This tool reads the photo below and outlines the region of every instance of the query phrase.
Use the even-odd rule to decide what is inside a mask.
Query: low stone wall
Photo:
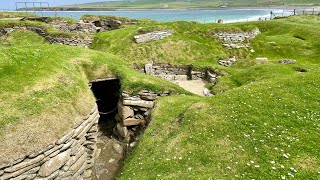
[[[197,80],[202,79],[206,80],[211,83],[215,83],[218,77],[217,73],[207,70],[194,70],[192,66],[185,65],[175,66],[170,65],[166,64],[156,64],[158,65],[150,64],[146,64],[144,68],[145,69],[140,69],[139,71],[148,75],[154,76],[165,80],[173,82],[176,81]]]
[[[150,113],[154,106],[154,101],[160,97],[168,96],[171,95],[167,92],[161,93],[156,93],[148,91],[142,91],[135,95],[130,95],[126,93],[123,93],[118,105],[118,113],[116,116],[117,124],[114,129],[114,133],[119,139],[121,141],[125,143],[133,143],[140,134],[146,128],[150,121]]]
[[[79,46],[86,47],[90,46],[93,41],[93,37],[89,36],[83,37],[83,38],[75,36],[71,37],[60,36],[50,35],[50,34],[46,32],[46,30],[40,27],[32,26],[15,26],[13,27],[0,29],[0,36],[6,35],[7,34],[15,30],[26,30],[34,32],[48,40],[51,44],[61,44],[73,46]]]
[[[85,177],[90,177],[91,173],[90,169],[93,165],[96,148],[99,114],[97,107],[94,107],[85,119],[71,131],[53,144],[50,145],[43,149],[37,150],[30,154],[26,154],[23,158],[12,161],[12,163],[0,163],[0,180],[13,179],[17,180],[20,179],[81,179]]]
[[[157,31],[149,33],[145,34],[139,35],[134,36],[134,39],[136,43],[141,44],[139,43],[144,43],[154,41],[161,40],[167,37],[172,35],[173,33],[169,31]]]
[[[259,29],[256,29],[250,32],[237,32],[233,33],[227,32],[218,32],[213,35],[220,39],[227,43],[237,43],[244,42],[246,40],[254,39],[255,37],[261,33]]]
[[[97,31],[97,27],[92,23],[85,23],[82,21],[76,22],[78,23],[70,24],[66,21],[53,21],[48,23],[49,24],[53,25],[56,30],[63,32],[77,33],[88,34],[96,33]]]
[[[99,20],[90,20],[92,21],[86,20],[81,20],[76,23],[70,24],[67,21],[63,20],[55,20],[47,23],[54,26],[56,30],[64,32],[76,33],[85,34],[90,34],[100,32],[108,31],[118,29],[120,29],[122,22],[118,20],[101,20],[97,19]]]
[[[233,33],[229,32],[218,32],[213,34],[214,36],[218,38],[224,42],[223,46],[227,48],[228,49],[233,49],[248,48],[250,47],[250,43],[248,43],[248,40],[253,39],[258,35],[261,33],[259,29],[258,28],[250,32],[237,32]]]

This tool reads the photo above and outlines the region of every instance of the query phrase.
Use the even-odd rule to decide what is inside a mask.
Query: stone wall
[[[118,105],[118,113],[116,116],[117,124],[114,129],[114,134],[118,137],[120,141],[130,144],[130,143],[134,143],[136,139],[141,133],[146,128],[150,121],[150,113],[154,106],[154,101],[160,97],[169,96],[169,92],[156,93],[149,91],[142,91],[135,95],[130,95],[126,93],[123,93]]]
[[[250,47],[250,43],[247,42],[252,39],[253,39],[258,35],[261,33],[259,29],[258,28],[250,32],[220,32],[214,33],[214,36],[218,38],[224,42],[223,46],[227,48],[228,49],[235,49],[246,48]]]
[[[235,33],[227,32],[218,32],[213,35],[215,36],[227,43],[236,43],[243,42],[247,40],[253,39],[258,35],[261,33],[259,29],[256,29],[250,32],[233,32]]]
[[[197,80],[202,79],[206,80],[211,83],[215,83],[218,77],[217,73],[207,70],[196,70],[191,66],[186,65],[174,66],[166,64],[156,64],[158,65],[152,64],[146,64],[144,68],[145,69],[140,69],[139,71],[148,75],[154,76],[165,80],[173,82],[176,81]]]
[[[81,179],[86,177],[90,177],[91,173],[90,169],[93,165],[96,148],[99,114],[97,107],[94,107],[85,119],[71,131],[55,142],[55,144],[52,144],[43,149],[37,150],[30,154],[26,154],[24,158],[18,159],[11,162],[13,163],[0,163],[0,180],[13,179],[65,179]]]
[[[134,39],[136,43],[141,44],[139,43],[144,43],[154,41],[161,40],[167,37],[172,35],[173,33],[169,31],[157,31],[149,33],[145,34],[139,35],[134,36]]]
[[[47,23],[53,25],[56,30],[63,32],[77,33],[84,34],[90,34],[100,32],[108,31],[118,29],[120,29],[122,22],[117,20],[91,20],[93,21],[85,20],[81,20],[76,23],[71,24],[64,20],[55,20]]]
[[[79,36],[75,36],[69,37],[60,35],[52,35],[46,32],[47,31],[43,28],[35,26],[15,26],[13,27],[0,29],[0,35],[5,35],[15,30],[25,30],[32,31],[43,37],[48,40],[51,44],[61,44],[73,46],[79,46],[86,47],[90,46],[93,41],[93,37],[89,36],[85,36],[81,37]]]

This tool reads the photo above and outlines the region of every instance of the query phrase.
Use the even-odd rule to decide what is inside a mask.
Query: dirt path
[[[176,81],[177,84],[181,87],[195,94],[202,96],[204,96],[203,92],[205,88],[205,86],[207,83],[206,81],[202,80],[190,80],[188,81]]]

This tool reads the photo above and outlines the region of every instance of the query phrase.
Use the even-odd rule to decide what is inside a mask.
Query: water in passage
[[[71,17],[75,19],[80,19],[81,16],[86,14],[99,15],[109,15],[126,17],[138,19],[150,19],[162,22],[166,22],[182,20],[183,21],[195,21],[203,23],[217,22],[218,19],[222,19],[226,22],[249,21],[255,21],[261,18],[270,18],[270,12],[272,11],[278,13],[282,12],[282,10],[262,9],[223,9],[207,10],[195,9],[193,10],[128,10],[106,11],[59,11],[55,12],[51,11],[43,12],[37,12],[38,15],[49,16],[56,16]]]

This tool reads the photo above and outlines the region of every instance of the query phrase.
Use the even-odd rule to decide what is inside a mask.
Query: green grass
[[[319,139],[320,103],[319,99],[320,45],[316,39],[320,36],[319,25],[320,21],[319,16],[297,16],[288,18],[264,22],[239,23],[222,25],[212,24],[202,24],[187,22],[153,23],[127,28],[112,32],[99,33],[92,48],[99,50],[112,52],[128,60],[130,64],[141,66],[147,62],[179,64],[191,64],[199,68],[210,68],[218,71],[221,76],[216,86],[210,87],[213,93],[218,95],[211,98],[204,98],[188,96],[176,96],[159,100],[152,116],[152,122],[147,130],[140,140],[138,145],[126,160],[122,171],[119,175],[118,179],[255,179],[281,179],[284,175],[288,179],[320,179]],[[248,31],[258,27],[262,33],[250,42],[254,53],[247,50],[227,50],[221,46],[222,42],[211,36],[214,31]],[[168,29],[173,31],[174,35],[163,40],[138,45],[133,42],[133,36],[141,32],[149,32],[155,29]],[[238,63],[228,68],[222,67],[217,64],[217,60],[237,55]],[[280,59],[296,59],[298,64],[286,65],[278,63]],[[262,64],[254,62],[255,57],[268,57],[270,62]],[[299,72],[306,69],[306,73]]]
[[[24,130],[31,145],[55,139],[73,125],[74,118],[86,113],[93,103],[93,96],[87,84],[89,80],[116,76],[121,79],[122,89],[133,93],[143,89],[159,92],[168,90],[177,95],[159,99],[152,114],[152,122],[126,160],[122,172],[118,175],[118,179],[280,179],[284,176],[288,179],[320,179],[319,131],[320,127],[320,45],[317,39],[320,35],[320,16],[297,16],[272,21],[229,24],[203,24],[191,22],[181,22],[159,23],[150,21],[135,25],[130,25],[118,30],[95,34],[95,41],[90,49],[47,44],[46,40],[31,32],[15,31],[0,40],[6,46],[0,46],[0,121],[1,137],[5,139],[0,144],[0,149],[4,149],[3,156],[13,149],[22,150],[18,143],[6,146],[8,134],[15,135]],[[173,84],[159,79],[143,75],[132,69],[135,65],[141,67],[150,60],[159,63],[182,64],[191,64],[197,68],[209,68],[218,72],[220,76],[217,86],[209,87],[216,96],[210,97],[202,97],[194,96]],[[258,27],[262,33],[250,42],[255,52],[251,54],[250,49],[228,50],[223,47],[221,41],[212,36],[212,32],[224,30],[231,31],[248,31]],[[132,36],[160,29],[173,30],[173,35],[162,40],[143,44],[135,44]],[[218,65],[217,60],[236,55],[238,62],[229,68]],[[279,59],[297,59],[297,64],[285,65],[278,63]],[[257,57],[268,57],[270,62],[261,64],[253,61]],[[27,22],[18,22],[32,25],[45,26],[42,24]],[[8,23],[1,22],[0,27],[7,27]]]
[[[254,0],[229,0],[227,1],[219,0],[165,0],[139,0],[135,1],[103,2],[91,3],[80,5],[80,7],[97,7],[102,8],[100,7],[113,8],[131,8],[152,9],[159,8],[157,9],[191,8],[212,8],[224,6],[233,7],[246,7],[250,6],[252,7],[265,6],[269,6],[292,5],[290,6],[297,5],[319,5],[319,2],[316,0],[280,0],[266,1],[262,0],[258,1]]]

